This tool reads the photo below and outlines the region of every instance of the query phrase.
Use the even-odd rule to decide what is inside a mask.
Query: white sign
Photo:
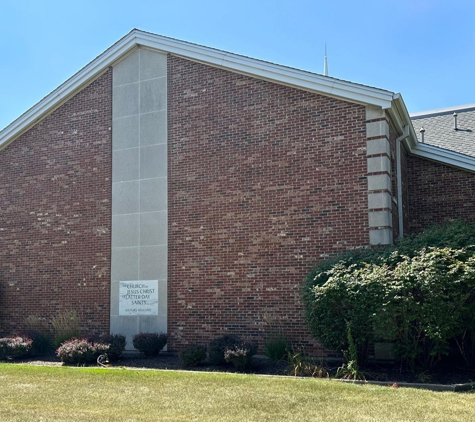
[[[120,281],[119,294],[119,315],[158,315],[158,280],[141,280],[137,281]]]

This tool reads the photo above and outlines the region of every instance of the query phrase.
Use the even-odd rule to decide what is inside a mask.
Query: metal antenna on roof
[[[457,125],[457,116],[458,116],[456,112],[453,113],[454,121],[454,130],[456,131],[458,130]]]
[[[425,130],[422,126],[420,130],[421,136],[421,143],[424,143],[424,138]]]
[[[326,41],[325,43],[325,48],[324,65],[324,75],[327,76],[328,76],[328,67],[327,56],[327,52]]]

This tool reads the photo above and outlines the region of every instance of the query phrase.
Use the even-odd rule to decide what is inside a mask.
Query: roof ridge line
[[[411,119],[421,119],[419,118],[434,116],[448,114],[452,112],[459,111],[466,111],[475,110],[475,103],[465,105],[450,107],[424,111],[410,114]]]

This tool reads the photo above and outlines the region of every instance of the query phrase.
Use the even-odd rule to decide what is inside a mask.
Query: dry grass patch
[[[0,414],[3,421],[36,421],[40,420],[69,421],[306,421],[415,421],[466,421],[475,419],[475,400],[472,394],[440,393],[419,390],[345,384],[319,379],[302,379],[214,373],[198,373],[166,371],[115,370],[82,368],[55,368],[0,364]]]

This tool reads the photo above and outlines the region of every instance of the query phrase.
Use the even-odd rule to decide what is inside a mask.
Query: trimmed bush
[[[242,342],[230,348],[226,348],[224,352],[224,357],[226,362],[231,363],[237,370],[242,372],[246,371],[250,369],[252,364],[252,356],[256,354],[257,348],[256,346],[251,344]]]
[[[100,355],[108,352],[109,345],[101,343],[95,343],[91,342],[86,339],[72,339],[64,342],[56,351],[56,355],[60,358],[63,363],[75,365],[81,365],[95,362]]]
[[[167,343],[167,335],[163,333],[160,334],[156,333],[138,333],[133,338],[133,346],[142,353],[146,356],[157,356]]]
[[[208,346],[209,360],[212,365],[218,365],[225,364],[226,362],[224,354],[226,349],[231,349],[235,348],[235,346],[239,345],[243,342],[239,337],[231,335],[225,335],[211,341]]]
[[[464,359],[467,364],[474,364],[475,323],[473,317],[475,313],[475,246],[470,246],[471,239],[466,233],[475,234],[475,224],[461,224],[456,222],[440,228],[433,228],[421,234],[402,241],[394,247],[367,251],[357,251],[318,265],[307,277],[304,292],[304,301],[310,329],[325,347],[337,350],[348,350],[347,324],[351,324],[351,333],[358,351],[358,359],[364,361],[367,357],[368,346],[376,341],[394,342],[398,358],[412,369],[430,369],[449,353],[451,344],[457,346],[452,348],[452,354],[456,353]],[[457,245],[457,249],[445,246],[450,244]]]
[[[0,338],[0,359],[8,359],[6,358],[14,359],[23,358],[28,356],[31,354],[33,346],[33,340],[27,337],[15,336],[14,337],[4,338]]]
[[[179,357],[184,366],[188,367],[197,366],[205,360],[207,355],[207,347],[200,345],[193,345],[182,351],[179,355]]]
[[[109,361],[111,362],[119,360],[125,348],[127,342],[125,336],[118,334],[113,335],[112,333],[101,338],[101,343],[109,346],[107,352],[106,351]]]

